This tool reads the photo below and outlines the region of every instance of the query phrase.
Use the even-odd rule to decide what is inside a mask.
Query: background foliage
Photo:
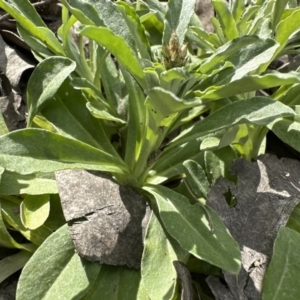
[[[8,133],[2,119],[0,143],[1,184],[0,189],[0,247],[21,250],[2,259],[2,280],[23,267],[17,290],[17,299],[56,299],[60,296],[77,299],[126,299],[179,299],[180,290],[173,261],[180,261],[189,266],[192,261],[199,263],[199,273],[223,276],[220,269],[237,275],[242,265],[239,246],[229,233],[220,217],[205,203],[210,188],[220,176],[234,180],[228,169],[236,158],[254,159],[266,152],[266,136],[269,130],[296,150],[300,152],[299,97],[298,93],[300,78],[298,70],[286,73],[270,70],[270,64],[280,56],[299,53],[300,10],[294,1],[251,1],[235,0],[231,1],[211,0],[217,15],[211,19],[215,33],[206,33],[194,13],[195,0],[171,0],[165,5],[155,0],[131,2],[127,1],[62,0],[62,24],[56,36],[45,24],[29,1],[0,0],[0,7],[17,20],[19,34],[30,47],[39,63],[29,80],[27,89],[28,125],[26,129]],[[64,220],[53,172],[64,169],[83,169],[109,172],[119,183],[133,186],[146,196],[153,211],[144,240],[144,250],[140,271],[123,267],[101,265],[84,260],[76,254]],[[282,228],[275,243],[273,257],[266,275],[262,299],[282,299],[284,291],[296,286],[287,276],[299,274],[299,269],[287,261],[296,259],[296,246],[285,251],[287,259],[283,260],[282,249],[293,240],[300,239],[295,224],[292,229]],[[269,96],[259,96],[257,91],[277,87]],[[5,187],[16,181],[24,183],[22,190],[18,184],[7,193]],[[282,284],[278,285],[274,269],[282,270]],[[174,182],[180,182],[182,187],[172,188]],[[213,296],[200,292],[208,299]],[[202,269],[209,265],[209,272]]]

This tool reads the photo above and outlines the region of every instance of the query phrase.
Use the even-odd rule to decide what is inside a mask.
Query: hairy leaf
[[[177,277],[176,271],[173,265],[174,260],[184,261],[188,257],[187,252],[180,247],[177,242],[168,237],[157,218],[153,212],[147,228],[145,239],[145,243],[141,269],[142,279],[142,283],[147,291],[151,299],[170,299],[174,296],[176,283],[173,279]]]
[[[33,230],[43,225],[44,223],[47,219],[49,215],[50,209],[50,196],[46,194],[44,195],[27,195],[22,202],[20,208],[20,213],[22,222],[25,227],[29,229]]]
[[[35,69],[32,74],[28,83],[27,94],[27,98],[29,110],[28,117],[28,124],[30,125],[32,121],[34,116],[40,111],[47,101],[51,100],[63,82],[76,67],[75,63],[71,60],[67,58],[63,57],[49,57],[39,64]]]
[[[36,299],[80,299],[95,281],[99,273],[101,266],[97,263],[89,262],[80,258],[74,251],[74,247],[68,231],[68,227],[66,224],[50,236],[34,254],[22,271],[19,281],[16,298],[17,300]]]
[[[98,276],[94,284],[86,295],[80,299],[85,300],[98,300],[100,294],[102,299],[109,300],[131,300],[135,299],[142,300],[150,300],[147,293],[142,285],[140,280],[141,276],[139,271],[125,267],[119,267],[104,265],[102,265]]]
[[[145,87],[144,76],[143,70],[137,56],[132,49],[126,42],[123,38],[113,33],[110,29],[103,27],[88,26],[84,26],[80,32],[80,35],[83,35],[95,41],[101,45],[107,48],[118,60],[135,78],[141,85]]]
[[[262,300],[298,299],[300,288],[298,278],[300,271],[299,264],[295,263],[299,261],[300,241],[300,234],[297,232],[288,228],[282,228],[279,232],[274,245],[274,252],[268,269],[266,273],[263,287]]]
[[[186,32],[191,18],[194,13],[195,7],[195,0],[169,0],[168,3],[168,8],[166,13],[164,22],[165,26],[163,36],[163,43],[169,44],[170,39],[173,31],[175,32],[178,38],[180,44],[183,44]]]
[[[184,196],[162,186],[143,187],[150,193],[155,197],[159,210],[160,217],[166,229],[173,238],[175,238],[182,248],[195,256],[232,273],[238,273],[240,268],[241,258],[238,244],[234,240],[231,236],[221,220],[215,212],[208,207],[204,208],[198,204],[191,205]],[[209,212],[210,220],[207,219],[207,211]]]
[[[9,171],[24,174],[29,174],[39,172],[51,172],[63,169],[80,169],[99,170],[111,172],[122,173],[127,172],[127,167],[120,158],[115,157],[107,153],[90,146],[77,140],[71,139],[45,130],[37,129],[25,129],[10,133],[4,136],[0,137],[0,146],[1,150],[0,157],[0,164]]]
[[[196,123],[195,125],[184,131],[170,143],[174,147],[175,145],[182,144],[194,139],[215,131],[233,126],[235,124],[251,123],[259,125],[267,125],[278,118],[285,115],[293,115],[294,111],[290,108],[276,101],[263,97],[255,97],[247,100],[235,102],[224,107],[223,107],[203,120]]]
[[[32,254],[30,252],[26,251],[23,250],[15,254],[8,256],[1,260],[0,261],[0,283],[4,281],[7,278],[19,270],[23,268],[30,258]]]

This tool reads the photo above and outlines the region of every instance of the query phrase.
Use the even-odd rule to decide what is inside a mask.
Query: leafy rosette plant
[[[0,138],[1,194],[1,246],[22,249],[19,263],[15,269],[25,266],[18,286],[17,299],[58,299],[97,299],[101,294],[106,299],[178,299],[179,293],[175,280],[177,274],[172,262],[177,261],[185,263],[192,259],[203,265],[211,264],[214,272],[219,269],[238,274],[241,263],[239,245],[233,239],[220,218],[205,202],[210,187],[220,175],[232,179],[228,168],[237,157],[254,158],[265,151],[266,133],[271,130],[286,143],[299,150],[298,94],[300,77],[297,71],[285,74],[267,70],[270,63],[280,55],[296,51],[300,9],[296,7],[285,8],[289,1],[256,1],[254,5],[245,7],[242,0],[230,1],[229,6],[223,1],[212,0],[218,16],[213,21],[215,33],[206,33],[194,13],[195,0],[170,0],[166,6],[154,0],[136,2],[97,0],[62,0],[62,24],[56,35],[48,29],[29,1],[0,0],[0,6],[17,20],[19,34],[30,47],[39,63],[32,75],[27,86],[28,125],[26,129],[3,134]],[[119,184],[134,187],[145,196],[154,212],[147,226],[141,267],[138,271],[123,267],[101,265],[83,260],[74,252],[74,246],[63,221],[53,172],[67,169],[80,169],[108,172]],[[30,242],[24,245],[16,242],[8,233],[5,223],[20,232]],[[281,86],[271,97],[255,96],[258,90]],[[11,214],[11,208],[21,206],[21,217]],[[6,187],[14,182],[22,183],[11,190]],[[288,128],[292,128],[292,134],[286,134]],[[24,198],[10,196],[26,194]],[[172,188],[172,182],[179,182],[177,186]]]

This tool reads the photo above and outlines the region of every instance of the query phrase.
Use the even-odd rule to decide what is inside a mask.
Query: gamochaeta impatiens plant
[[[139,271],[122,267],[83,262],[79,271],[78,257],[65,227],[61,227],[47,239],[45,234],[40,247],[26,265],[18,287],[17,299],[56,299],[62,294],[74,295],[74,299],[97,299],[102,296],[107,299],[177,299],[180,293],[176,283],[177,274],[172,261],[188,262],[192,258],[232,273],[239,272],[241,264],[239,246],[233,239],[217,214],[204,204],[209,188],[220,175],[230,178],[228,167],[236,157],[254,158],[265,152],[265,135],[270,130],[296,149],[300,149],[298,139],[291,138],[284,130],[288,124],[294,128],[293,134],[298,137],[300,132],[297,115],[298,98],[288,96],[299,89],[300,76],[297,71],[284,74],[267,70],[268,65],[282,53],[297,50],[300,8],[288,6],[292,1],[253,1],[252,5],[245,6],[243,1],[212,1],[218,16],[212,20],[216,33],[206,33],[194,13],[195,0],[170,0],[166,6],[155,0],[132,2],[128,1],[88,0],[62,0],[62,24],[56,35],[48,29],[29,1],[0,0],[0,6],[17,20],[19,34],[30,47],[39,64],[30,78],[27,89],[28,125],[26,129],[4,134],[0,139],[0,165],[6,178],[23,178],[29,186],[41,185],[43,177],[53,182],[53,172],[66,169],[81,169],[107,172],[119,183],[131,186],[145,194],[153,211],[144,240],[144,253]],[[53,205],[48,196],[54,190],[44,184],[43,196],[28,195],[29,200]],[[255,97],[256,90],[280,86],[276,93],[269,97]],[[22,233],[16,222],[10,222],[9,212],[4,207],[2,219]],[[6,197],[6,202],[13,201],[27,207],[23,199]],[[41,233],[47,216],[43,215],[37,231]],[[36,246],[24,248],[13,246],[34,253]],[[59,275],[51,275],[54,268],[62,268]],[[177,181],[180,185],[172,189],[172,182]],[[36,245],[27,233],[26,238]],[[73,280],[86,284],[72,284]],[[59,258],[52,250],[59,251]]]

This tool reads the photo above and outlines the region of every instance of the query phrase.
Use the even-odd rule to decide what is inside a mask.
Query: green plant
[[[251,159],[265,152],[266,133],[271,130],[284,141],[299,151],[298,95],[300,77],[297,71],[284,74],[266,69],[281,54],[297,53],[300,8],[285,7],[293,1],[256,1],[254,5],[245,7],[242,0],[230,1],[228,8],[224,1],[212,1],[219,17],[212,20],[216,31],[213,35],[204,31],[194,13],[195,0],[170,0],[166,7],[155,0],[142,1],[132,4],[128,1],[62,0],[62,24],[56,36],[49,30],[28,1],[0,0],[0,6],[17,20],[19,33],[40,62],[28,82],[28,128],[0,136],[1,194],[4,184],[22,180],[28,187],[18,187],[1,197],[1,246],[21,249],[32,253],[39,247],[24,269],[18,288],[17,299],[35,299],[65,297],[80,299],[90,299],[106,293],[107,298],[126,299],[124,294],[130,283],[129,299],[175,299],[179,297],[173,260],[177,260],[187,263],[191,255],[226,271],[236,273],[240,270],[240,248],[227,231],[219,216],[204,203],[210,187],[220,175],[232,179],[228,168],[234,159],[240,157]],[[83,169],[109,172],[119,183],[133,186],[146,196],[154,212],[148,225],[141,271],[119,267],[103,266],[80,259],[74,248],[62,219],[56,217],[54,211],[61,211],[55,189],[53,172],[65,169]],[[32,243],[24,245],[14,241],[7,230],[12,227]],[[271,97],[256,97],[256,90],[281,86]],[[21,204],[23,219],[11,213],[11,208]],[[167,188],[164,184],[180,178],[181,184],[175,189]],[[31,286],[37,275],[43,284],[35,289]],[[38,208],[33,215],[25,208],[37,203]],[[116,143],[111,142],[116,134],[119,138]],[[38,242],[33,237],[34,231],[39,236]],[[47,257],[48,269],[43,268]],[[12,195],[27,194],[25,198]],[[89,52],[85,51],[87,39]],[[286,135],[288,127],[294,128]],[[26,258],[19,267],[27,263]],[[195,56],[195,46],[199,47]]]

